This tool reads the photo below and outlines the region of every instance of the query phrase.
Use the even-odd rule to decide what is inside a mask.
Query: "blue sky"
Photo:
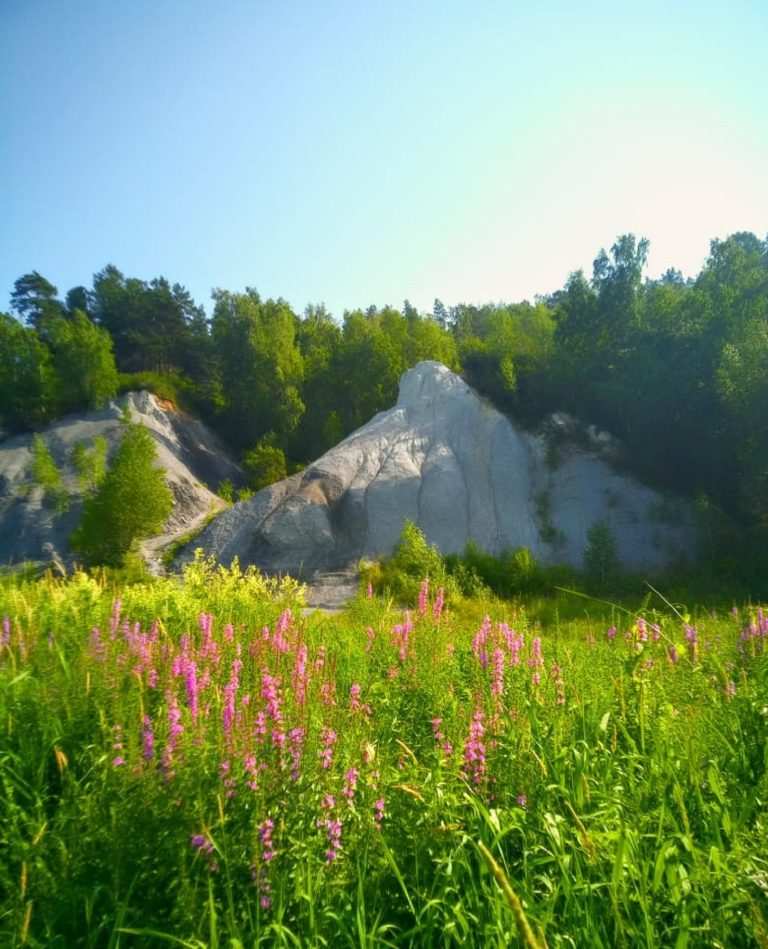
[[[128,276],[179,281],[210,311],[210,291],[215,285],[235,291],[254,285],[263,296],[283,296],[297,310],[322,301],[339,319],[345,309],[410,301],[425,311],[438,296],[447,304],[523,299],[558,289],[579,266],[589,271],[597,251],[628,231],[651,239],[649,276],[673,266],[696,274],[713,239],[741,230],[768,233],[768,4],[761,0],[602,3],[555,0],[493,2],[234,0],[0,0],[0,309],[6,309],[15,279],[36,268],[64,293],[112,262]]]

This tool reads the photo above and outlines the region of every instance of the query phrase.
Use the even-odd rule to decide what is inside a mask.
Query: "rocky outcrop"
[[[574,423],[562,414],[551,418],[547,433],[535,435],[519,429],[467,386],[462,379],[437,362],[423,362],[403,375],[397,406],[380,414],[300,473],[267,488],[216,517],[179,559],[188,559],[196,546],[227,564],[235,557],[270,573],[284,572],[308,579],[318,572],[341,571],[362,559],[373,559],[391,553],[406,519],[412,520],[442,553],[462,553],[469,539],[492,554],[525,546],[543,562],[564,562],[581,567],[589,529],[601,520],[610,526],[624,567],[652,572],[695,549],[694,532],[689,510],[683,502],[669,500],[612,467],[616,442],[597,431],[584,429],[580,440],[573,436]]]
[[[66,505],[57,503],[36,483],[32,473],[32,435],[11,437],[0,444],[0,565],[28,562],[69,564],[70,560],[69,536],[79,521],[82,505],[82,496],[72,458],[72,450],[78,442],[89,448],[98,436],[105,438],[110,453],[118,446],[121,435],[120,419],[125,406],[129,409],[132,419],[146,427],[155,440],[159,465],[163,467],[174,501],[173,509],[160,537],[150,539],[143,548],[144,555],[154,566],[163,547],[203,523],[210,513],[226,506],[212,491],[226,478],[237,486],[243,482],[242,471],[228,456],[215,436],[203,424],[146,392],[128,394],[112,402],[102,411],[69,416],[49,426],[40,433],[61,473]]]

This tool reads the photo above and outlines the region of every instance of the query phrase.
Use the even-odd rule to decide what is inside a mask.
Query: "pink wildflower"
[[[268,717],[277,722],[282,721],[281,706],[281,699],[279,693],[279,687],[280,681],[279,677],[272,676],[267,668],[264,668],[262,672],[262,697],[266,703],[266,713]]]
[[[419,616],[425,616],[427,611],[427,607],[429,583],[428,579],[426,577],[421,584],[418,599],[418,607],[417,607]]]
[[[491,633],[491,625],[489,616],[485,616],[480,628],[476,633],[473,639],[471,646],[473,652],[480,663],[483,669],[487,668],[488,662],[488,658],[487,641]]]
[[[505,658],[503,650],[497,646],[493,653],[492,671],[491,694],[499,699],[503,693],[504,687],[504,668]]]
[[[444,588],[440,587],[433,606],[433,617],[438,622],[441,617],[444,604]]]
[[[473,715],[473,719],[470,728],[470,734],[464,750],[464,765],[462,769],[465,778],[477,786],[481,784],[486,772],[486,747],[483,740],[485,729],[483,725],[484,713],[477,710]]]
[[[324,770],[330,768],[333,759],[336,741],[338,736],[336,732],[327,726],[323,726],[321,738],[323,746],[320,752],[320,758],[321,766]]]
[[[359,776],[359,771],[355,768],[350,768],[345,774],[345,778],[342,793],[351,804],[354,800]]]
[[[308,652],[306,643],[301,642],[297,648],[295,664],[292,677],[292,686],[295,696],[297,705],[303,705],[306,699],[306,694],[309,682],[309,677],[307,673],[307,658]]]
[[[300,777],[300,768],[303,746],[306,734],[305,729],[301,727],[297,727],[292,729],[289,734],[289,753],[291,757],[291,763],[292,767],[290,775],[291,780],[298,781]]]

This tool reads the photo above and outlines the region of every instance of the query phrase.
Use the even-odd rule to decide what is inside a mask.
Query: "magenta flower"
[[[327,833],[328,849],[325,855],[328,863],[332,863],[337,857],[341,848],[341,843],[342,825],[341,821],[332,819],[331,813],[335,805],[335,800],[332,794],[326,794],[321,803],[321,807],[324,813],[316,822],[318,828],[325,828]]]
[[[453,752],[453,747],[450,741],[446,740],[441,728],[442,720],[440,717],[435,717],[431,722],[434,738],[445,757],[450,757]]]
[[[502,648],[496,647],[493,652],[491,690],[491,694],[497,698],[500,698],[504,690],[504,672],[505,656]]]
[[[193,721],[197,722],[198,712],[198,693],[197,670],[195,662],[191,659],[186,662],[185,682],[187,702]]]
[[[359,712],[366,716],[370,715],[372,711],[370,706],[362,703],[360,699],[361,689],[360,685],[356,683],[350,687],[350,700],[349,707],[351,711]]]
[[[287,637],[292,618],[291,610],[288,607],[281,615],[275,627],[275,632],[272,638],[272,648],[279,653],[287,653],[290,649],[290,643]]]
[[[150,716],[144,715],[142,730],[143,748],[143,757],[148,760],[152,758],[154,753],[154,734],[152,728]]]
[[[444,604],[444,588],[440,587],[433,606],[433,617],[438,622],[441,617]]]
[[[205,834],[191,834],[191,844],[196,851],[208,854],[212,854],[214,850],[213,844]]]
[[[259,827],[259,836],[262,847],[262,851],[261,858],[264,863],[268,863],[277,856],[277,852],[274,847],[272,836],[274,828],[274,822],[270,818],[266,818]]]
[[[305,729],[301,727],[296,727],[291,730],[289,734],[289,753],[291,757],[291,769],[290,778],[294,781],[298,781],[300,777],[300,769],[303,746],[306,734]]]
[[[308,651],[306,643],[299,643],[296,653],[296,658],[292,678],[292,686],[295,696],[297,705],[303,705],[306,699],[306,695],[309,682],[309,677],[307,673],[307,663]]]
[[[335,745],[338,737],[336,732],[327,726],[323,726],[321,738],[323,746],[320,752],[320,761],[322,769],[329,769],[333,760]]]
[[[472,641],[471,648],[481,665],[483,669],[487,668],[488,662],[488,652],[486,644],[491,632],[491,625],[489,616],[485,616],[480,628],[476,633]]]
[[[344,786],[342,792],[343,796],[351,803],[354,801],[359,775],[358,769],[353,768],[348,770],[345,774]]]
[[[425,616],[427,611],[427,607],[429,583],[428,579],[426,577],[421,584],[418,599],[418,605],[417,607],[419,616]]]
[[[267,668],[264,667],[262,677],[262,697],[266,703],[266,715],[276,722],[282,721],[281,706],[281,698],[279,692],[280,681],[279,677],[272,676]]]
[[[168,716],[169,728],[168,740],[163,751],[162,760],[163,767],[170,777],[172,773],[171,770],[179,737],[183,733],[184,729],[181,723],[182,715],[175,696],[169,690],[166,694],[166,700],[168,708],[167,715]]]
[[[483,740],[485,730],[483,723],[485,716],[483,712],[477,710],[473,715],[473,719],[470,728],[469,738],[465,745],[464,756],[464,765],[462,769],[465,778],[477,786],[481,784],[486,772],[486,747]]]

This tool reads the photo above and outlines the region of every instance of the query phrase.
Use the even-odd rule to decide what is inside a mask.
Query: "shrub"
[[[39,434],[34,434],[32,442],[32,476],[35,483],[42,487],[45,495],[54,498],[56,509],[60,512],[66,510],[69,505],[69,499],[63,485],[61,474],[46,443]]]
[[[102,436],[96,436],[93,440],[90,450],[81,442],[77,442],[73,447],[70,456],[77,473],[78,484],[83,492],[95,490],[101,483],[106,473],[107,447],[107,440]]]
[[[422,580],[427,578],[435,588],[443,585],[447,596],[456,595],[460,592],[457,583],[448,574],[444,560],[436,548],[428,544],[421,530],[411,520],[406,520],[392,557],[382,562],[378,589],[386,589],[399,600],[404,602],[417,600]]]
[[[82,554],[86,563],[92,565],[121,566],[128,553],[138,541],[159,531],[172,509],[172,495],[166,483],[163,470],[154,466],[156,455],[153,438],[144,427],[126,421],[123,439],[114,459],[101,484],[85,501],[81,523],[71,537],[72,547]]]
[[[152,392],[155,396],[178,406],[183,403],[185,391],[189,388],[189,384],[178,374],[162,374],[146,371],[130,374],[119,374],[119,389],[121,393],[129,391],[144,390]]]
[[[284,479],[287,475],[286,459],[283,450],[277,446],[274,434],[270,433],[260,439],[255,448],[245,454],[244,459],[244,466],[250,475],[252,487],[257,490]]]

